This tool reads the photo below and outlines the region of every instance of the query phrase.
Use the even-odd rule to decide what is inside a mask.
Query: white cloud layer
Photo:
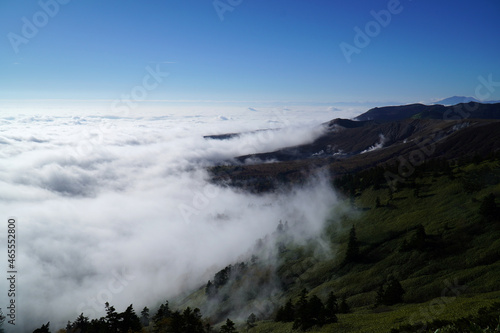
[[[73,320],[82,312],[92,317],[103,316],[104,302],[108,301],[121,311],[132,302],[137,312],[145,306],[153,306],[182,290],[206,281],[214,272],[248,250],[258,238],[274,230],[280,219],[305,223],[308,233],[317,233],[335,201],[335,194],[323,181],[288,193],[255,196],[210,184],[204,167],[239,155],[270,151],[283,147],[313,141],[323,130],[307,121],[299,128],[300,119],[287,116],[283,111],[274,112],[252,113],[252,123],[233,114],[184,117],[178,114],[125,117],[63,112],[0,115],[0,207],[5,223],[0,235],[0,244],[6,244],[7,218],[14,215],[18,220],[18,293],[17,326],[20,332],[30,330],[50,320],[53,331],[63,327],[67,320]],[[246,131],[263,127],[275,130],[248,133],[231,140],[205,140],[202,135]],[[0,306],[6,313],[7,295],[0,295]],[[0,283],[1,290],[7,290],[7,281],[3,278]],[[4,266],[6,272],[7,255],[4,251]]]

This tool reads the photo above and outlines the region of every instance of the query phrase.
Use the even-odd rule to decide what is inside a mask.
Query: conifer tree
[[[302,330],[304,322],[307,320],[308,314],[308,303],[307,290],[304,288],[301,292],[299,300],[296,304],[295,307],[295,317],[293,327],[295,329],[301,328]]]
[[[345,314],[350,312],[350,308],[346,300],[346,295],[342,296],[341,302],[339,306],[339,313]]]
[[[285,305],[284,307],[283,316],[284,322],[293,322],[295,318],[295,309],[291,299],[289,299]]]
[[[485,197],[481,203],[479,210],[480,215],[487,219],[490,218],[495,218],[498,213],[498,208],[495,202],[495,194],[491,193]]]
[[[141,316],[140,321],[141,319],[141,324],[146,327],[149,326],[149,318],[150,320],[149,308],[145,306],[141,312]]]
[[[338,304],[337,299],[333,292],[330,292],[327,299],[325,306],[325,316],[326,322],[330,323],[334,323],[338,321],[338,319],[336,315],[339,311],[339,307]]]
[[[130,304],[124,312],[119,314],[118,317],[119,322],[118,325],[118,331],[121,332],[130,332],[128,331],[135,332],[140,331],[142,327],[139,317],[136,314],[133,308],[133,304]]]
[[[118,314],[115,309],[114,306],[109,306],[111,305],[107,302],[105,303],[106,313],[106,317],[105,319],[108,326],[109,333],[110,332],[117,332],[118,330],[118,323],[119,319]]]
[[[387,305],[392,305],[403,302],[402,297],[405,292],[400,283],[394,276],[389,276],[386,283],[380,286],[377,293],[376,304],[378,305],[382,304]]]
[[[32,332],[34,333],[50,333],[49,326],[50,326],[50,322],[46,323],[48,324],[42,325],[42,327],[37,329]]]
[[[307,329],[316,325],[324,325],[326,317],[325,314],[325,308],[321,300],[314,294],[308,302],[308,307],[307,316],[303,325],[304,328]]]
[[[359,258],[359,246],[356,234],[355,226],[353,225],[350,231],[348,244],[346,253],[344,261],[344,263],[348,263],[357,261]]]
[[[223,325],[221,327],[219,332],[222,333],[237,333],[234,322],[232,322],[229,318],[225,321],[227,322]]]
[[[257,318],[255,314],[253,313],[251,313],[247,319],[246,323],[247,329],[247,331],[256,326],[257,324],[256,325]]]

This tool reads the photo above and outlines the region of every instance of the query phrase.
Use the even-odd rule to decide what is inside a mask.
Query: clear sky
[[[0,5],[0,99],[94,99],[113,100],[142,86],[149,69],[170,73],[157,87],[152,78],[146,78],[147,100],[232,101],[279,101],[294,103],[319,103],[363,101],[427,101],[457,95],[474,96],[479,75],[500,82],[500,0],[450,1],[407,0],[397,1],[278,0],[98,0],[49,0],[33,1],[3,0]],[[371,11],[379,12],[389,8],[392,12],[390,22],[382,15],[382,24],[376,23]],[[355,26],[365,32],[369,28],[369,43],[356,37]],[[343,42],[358,50],[349,56],[349,64],[341,46]],[[489,92],[489,99],[500,99],[500,83]]]

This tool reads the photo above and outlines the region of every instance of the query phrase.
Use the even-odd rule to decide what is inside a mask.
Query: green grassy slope
[[[490,193],[500,197],[500,171],[498,158],[454,168],[451,175],[434,171],[419,174],[419,178],[406,179],[408,183],[393,193],[387,186],[357,190],[353,199],[346,199],[343,206],[354,206],[354,213],[346,214],[339,220],[338,216],[327,223],[320,243],[317,239],[300,246],[288,243],[285,250],[279,253],[276,274],[280,281],[284,282],[282,291],[271,300],[273,305],[284,305],[287,299],[297,300],[300,290],[307,288],[309,296],[316,295],[324,301],[329,292],[334,292],[338,297],[345,296],[352,312],[338,315],[339,323],[313,328],[311,332],[387,332],[402,325],[429,322],[438,319],[452,320],[477,313],[478,309],[500,300],[500,221],[494,217],[486,219],[479,214],[480,202]],[[390,306],[375,306],[377,290],[389,275],[396,277],[405,291],[402,303]],[[272,321],[273,313],[259,316],[260,321],[250,332],[292,332],[292,323],[277,323]],[[344,264],[343,259],[346,250],[349,230],[355,224],[361,257],[357,262]],[[423,226],[426,234],[425,241],[417,247],[403,248],[404,240],[411,244],[419,224]],[[207,300],[204,291],[200,290],[178,304],[196,306]],[[318,255],[318,242],[330,250],[328,255],[323,251]],[[466,185],[472,180],[477,186]],[[376,207],[377,197],[381,205]]]

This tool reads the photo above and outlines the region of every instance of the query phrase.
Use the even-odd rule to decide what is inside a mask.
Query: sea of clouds
[[[275,230],[279,220],[299,221],[305,225],[303,235],[318,233],[336,201],[336,196],[327,181],[313,180],[308,185],[290,191],[259,196],[212,184],[205,167],[229,161],[235,156],[269,151],[288,146],[311,142],[324,131],[320,123],[343,115],[330,110],[310,111],[281,108],[245,109],[193,113],[166,111],[137,112],[124,116],[80,108],[42,109],[33,106],[25,109],[4,109],[0,115],[0,207],[4,228],[0,232],[0,244],[4,244],[2,269],[7,272],[6,234],[8,217],[17,218],[17,236],[16,327],[20,332],[30,330],[50,321],[53,332],[63,327],[68,320],[73,321],[81,312],[93,319],[104,315],[104,302],[110,302],[120,313],[132,302],[137,313],[145,306],[152,308],[181,292],[205,283],[214,272],[235,260],[253,246],[257,239]],[[230,140],[207,140],[202,136],[236,132],[246,133]],[[0,305],[5,315],[8,298],[5,291],[0,296]],[[8,290],[8,280],[0,279],[0,291]],[[259,128],[268,131],[251,132]]]

